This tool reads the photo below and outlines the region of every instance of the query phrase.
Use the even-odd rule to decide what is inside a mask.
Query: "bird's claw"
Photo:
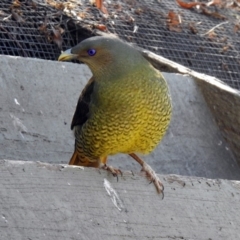
[[[118,176],[120,173],[122,177],[123,174],[121,170],[108,165],[104,164],[101,168],[108,171],[112,173],[113,176],[117,178],[117,182],[118,180]]]
[[[162,194],[162,200],[164,197],[164,186],[155,172],[148,164],[144,163],[143,168],[142,166],[142,171],[144,171],[145,172],[147,176],[150,180],[149,184],[153,183],[155,185],[156,189],[159,194]]]

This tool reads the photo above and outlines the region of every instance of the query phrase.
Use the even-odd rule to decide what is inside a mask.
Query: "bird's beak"
[[[65,51],[61,53],[62,54],[58,57],[58,61],[66,61],[74,59],[76,59],[78,55],[76,54],[72,54],[71,51],[73,49],[69,49]]]

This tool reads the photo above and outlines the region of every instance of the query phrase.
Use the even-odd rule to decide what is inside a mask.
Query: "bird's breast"
[[[82,129],[82,143],[89,147],[88,151],[92,154],[99,156],[105,156],[121,152],[126,153],[138,152],[147,153],[153,150],[165,133],[170,120],[171,110],[171,103],[168,91],[167,85],[164,79],[144,79],[142,73],[138,76],[128,76],[128,78],[113,81],[99,82],[94,90],[92,101],[90,108],[90,117],[84,125]]]

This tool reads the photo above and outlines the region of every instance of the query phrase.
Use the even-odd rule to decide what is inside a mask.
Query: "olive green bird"
[[[142,166],[142,169],[155,185],[158,193],[163,192],[163,185],[151,167],[137,156],[135,153],[147,154],[153,151],[164,135],[170,122],[171,112],[171,100],[167,84],[162,74],[153,67],[138,51],[128,44],[114,37],[91,37],[81,42],[74,47],[64,52],[60,55],[58,60],[61,61],[76,59],[88,65],[93,75],[81,93],[72,122],[71,127],[75,135],[75,150],[69,164],[90,167],[102,167],[112,172],[115,176],[122,171],[107,165],[107,156],[119,153],[129,154],[133,158]]]

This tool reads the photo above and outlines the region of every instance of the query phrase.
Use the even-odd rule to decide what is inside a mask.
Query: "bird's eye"
[[[89,56],[94,56],[96,54],[96,50],[94,49],[88,49],[87,52]]]

